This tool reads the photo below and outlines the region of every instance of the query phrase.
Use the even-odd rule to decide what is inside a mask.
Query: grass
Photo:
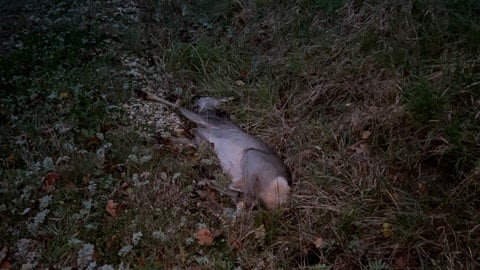
[[[476,269],[479,265],[479,157],[480,148],[479,99],[480,5],[474,0],[386,1],[187,1],[142,0],[134,3],[48,1],[41,3],[26,1],[24,5],[5,4],[19,20],[2,22],[1,39],[8,45],[0,56],[0,144],[2,168],[0,176],[0,264],[3,268],[104,269],[129,268],[144,269],[198,268],[243,269]],[[233,219],[234,206],[228,199],[201,186],[202,179],[215,179],[223,185],[228,183],[211,152],[203,147],[196,149],[177,142],[189,136],[189,125],[161,107],[137,99],[135,90],[155,91],[171,100],[181,99],[187,107],[200,95],[235,98],[225,108],[232,120],[273,147],[282,156],[294,177],[293,194],[286,207],[272,214],[257,208]],[[200,245],[196,232],[205,227],[214,235],[212,245]]]

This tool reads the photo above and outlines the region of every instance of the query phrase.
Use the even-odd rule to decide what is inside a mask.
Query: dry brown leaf
[[[243,69],[240,74],[241,79],[242,78],[245,78],[248,74],[247,70]]]
[[[398,269],[405,269],[407,266],[407,264],[404,258],[402,257],[400,257],[395,260],[395,268]]]
[[[14,155],[12,154],[14,153],[10,153],[5,160],[6,160],[7,164],[10,166],[14,166],[15,164],[16,159]]]
[[[48,172],[44,177],[42,183],[42,190],[43,190],[50,193],[51,191],[52,193],[55,189],[55,184],[59,178],[59,175],[55,172]]]
[[[417,189],[420,194],[422,194],[426,192],[427,188],[427,186],[425,182],[421,181],[417,183]]]
[[[114,125],[106,124],[104,125],[102,125],[101,130],[102,133],[106,133],[114,128]]]
[[[186,132],[184,128],[176,127],[173,128],[174,133],[178,136],[180,136],[184,134],[186,133],[184,132]]]
[[[261,224],[257,229],[256,227],[254,231],[255,239],[260,240],[261,240],[265,239],[266,233],[266,232],[265,228],[263,224]]]
[[[101,141],[101,139],[97,137],[91,137],[86,140],[87,147],[91,149],[96,149],[99,145]]]
[[[309,160],[307,159],[318,158],[319,156],[317,152],[316,154],[316,151],[311,149],[307,149],[303,151],[300,153],[300,157],[301,159],[305,159]]]
[[[137,264],[135,265],[140,266],[145,266],[145,262],[143,258],[140,257],[135,260],[137,260]]]
[[[238,239],[234,236],[231,235],[226,237],[228,237],[228,242],[229,246],[233,253],[237,253],[240,249],[241,245]]]
[[[366,131],[365,131],[361,133],[361,137],[363,140],[367,140],[370,136],[372,132],[368,130]]]
[[[314,244],[316,248],[320,248],[322,245],[324,241],[322,237],[318,237],[313,241],[313,245]]]
[[[118,208],[118,203],[116,203],[111,199],[107,201],[106,211],[113,217],[116,217],[118,215],[118,211],[117,206]]]
[[[412,258],[407,254],[405,254],[399,257],[395,260],[394,269],[398,270],[407,269],[415,269],[418,267],[418,263]]]
[[[368,156],[370,153],[370,149],[368,145],[363,143],[357,143],[349,147],[349,151],[350,150],[356,153],[354,154]]]
[[[126,182],[122,182],[121,186],[119,187],[123,190],[124,190],[130,187],[130,183]]]
[[[196,232],[194,237],[196,238],[199,245],[204,245],[208,246],[212,244],[213,242],[213,235],[209,229],[205,228],[199,228]]]
[[[245,85],[244,81],[240,80],[236,80],[235,83],[237,86],[244,86]]]

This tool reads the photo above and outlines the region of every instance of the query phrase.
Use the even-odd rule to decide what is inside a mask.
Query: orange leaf
[[[59,179],[59,175],[55,172],[48,172],[43,179],[42,186],[42,190],[47,191],[45,192],[50,192],[54,191],[55,187],[54,186],[58,179]]]
[[[15,157],[13,154],[14,153],[10,153],[6,159],[8,165],[12,166],[15,165],[16,158]]]
[[[116,217],[118,214],[118,209],[117,211],[118,203],[116,203],[112,200],[111,199],[107,201],[106,211],[113,217]]]
[[[197,230],[194,237],[196,238],[199,245],[206,245],[208,246],[212,244],[213,242],[213,235],[209,229],[205,228],[201,228]]]

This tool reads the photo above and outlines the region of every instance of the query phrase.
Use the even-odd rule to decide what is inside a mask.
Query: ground
[[[331,0],[271,1],[176,0],[102,1],[0,1],[0,153],[0,269],[278,269],[476,269],[480,267],[480,80],[480,2],[474,0],[384,1]],[[289,202],[274,213],[255,208],[236,216],[234,203],[204,184],[211,180],[227,187],[228,181],[207,146],[192,146],[191,124],[166,107],[143,100],[137,92],[150,91],[190,108],[200,96],[229,97],[234,99],[223,107],[231,119],[246,131],[258,137],[278,152],[293,174],[293,190]]]

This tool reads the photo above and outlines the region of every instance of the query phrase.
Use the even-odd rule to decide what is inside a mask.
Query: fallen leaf
[[[256,263],[256,265],[254,269],[269,269],[269,267],[267,267],[267,265],[264,259],[259,258]]]
[[[237,253],[240,249],[240,245],[241,245],[238,239],[234,236],[229,236],[228,238],[228,242],[229,246],[233,253]]]
[[[320,248],[322,246],[323,242],[324,242],[322,237],[317,237],[313,242],[316,248]]]
[[[185,133],[185,129],[181,128],[173,128],[174,133],[177,135],[183,135]]]
[[[426,193],[425,192],[427,188],[426,183],[422,181],[421,181],[417,183],[417,189],[420,194]]]
[[[58,95],[58,99],[60,99],[60,100],[68,97],[69,95],[69,93],[67,92],[62,92]]]
[[[12,154],[14,153],[10,153],[5,160],[6,160],[7,164],[10,166],[14,166],[15,164],[16,159],[14,155]]]
[[[266,233],[266,231],[264,226],[263,224],[261,225],[257,228],[256,227],[254,231],[255,239],[260,240],[261,240],[265,239]]]
[[[196,232],[194,237],[196,238],[199,245],[204,245],[208,246],[212,244],[213,242],[213,235],[209,229],[205,228],[199,228]]]
[[[245,78],[246,77],[248,73],[247,70],[243,69],[240,74],[241,79],[242,78]]]
[[[354,152],[356,153],[354,154],[367,156],[370,154],[370,150],[369,146],[363,143],[357,143],[347,148],[350,150]]]
[[[392,227],[394,226],[391,224],[386,222],[382,224],[382,234],[384,238],[390,238],[393,234]]]
[[[405,269],[407,266],[407,264],[404,258],[402,257],[400,257],[395,260],[395,268],[398,269]]]
[[[236,80],[235,83],[237,86],[244,86],[245,84],[246,83],[242,80]]]
[[[100,145],[101,139],[97,137],[91,137],[86,140],[87,149],[88,148],[89,150],[93,150],[95,149]]]
[[[418,265],[414,258],[413,258],[407,254],[404,254],[395,260],[395,265],[394,269],[398,270],[407,269],[417,269]]]
[[[307,149],[303,151],[300,153],[300,157],[303,161],[303,159],[307,159],[308,160],[314,158],[318,158],[319,156],[317,152],[316,154],[316,151],[311,149]]]
[[[368,139],[370,136],[372,132],[368,130],[361,133],[361,138],[364,140]]]
[[[111,199],[107,201],[106,211],[113,217],[116,217],[118,215],[118,211],[117,206],[118,208],[118,203],[116,203],[112,200]]]
[[[58,174],[55,172],[48,172],[43,179],[42,184],[42,190],[43,190],[50,193],[51,191],[52,193],[55,189],[55,184],[59,178]]]
[[[114,128],[114,125],[106,124],[104,125],[102,125],[101,130],[102,133],[106,133]]]

